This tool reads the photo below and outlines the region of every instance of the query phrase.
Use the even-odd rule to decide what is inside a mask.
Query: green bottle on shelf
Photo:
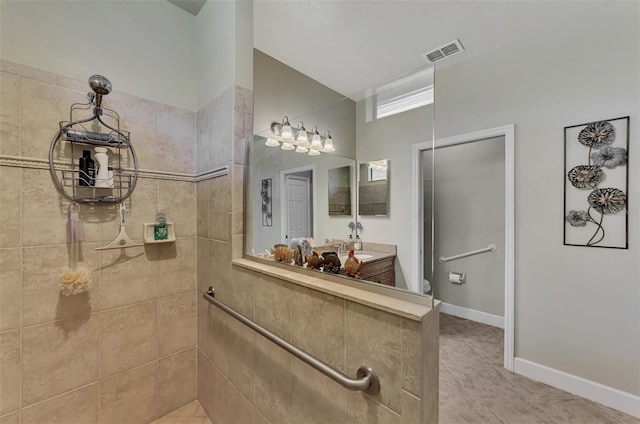
[[[168,236],[168,229],[165,217],[163,213],[158,214],[157,222],[154,226],[154,240],[167,240]]]

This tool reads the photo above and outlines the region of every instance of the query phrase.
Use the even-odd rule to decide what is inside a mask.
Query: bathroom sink
[[[355,254],[354,256],[360,261],[372,258],[373,257],[372,255],[364,254]],[[348,257],[348,255],[343,255],[339,257],[339,258],[342,264],[344,264]]]

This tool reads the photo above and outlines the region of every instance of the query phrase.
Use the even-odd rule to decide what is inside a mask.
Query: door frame
[[[311,171],[311,195],[309,199],[311,205],[312,219],[312,223],[310,226],[313,232],[313,237],[315,238],[317,234],[317,188],[316,165],[307,165],[305,166],[280,171],[280,177],[281,229],[281,242],[285,244],[289,245],[290,241],[285,238],[287,234],[288,208],[287,200],[286,179],[287,175],[307,171]]]
[[[421,264],[424,264],[423,254],[424,214],[422,167],[422,152],[431,149],[474,142],[497,137],[504,137],[505,149],[505,187],[505,217],[504,288],[505,292],[504,341],[504,367],[511,372],[514,368],[514,346],[515,282],[515,170],[514,166],[515,156],[515,128],[514,124],[486,129],[435,140],[435,142],[426,142],[413,144],[412,185],[413,209],[412,219],[414,228],[418,229],[413,234],[413,260],[412,265],[414,277],[410,288],[417,292],[421,292],[422,284]]]

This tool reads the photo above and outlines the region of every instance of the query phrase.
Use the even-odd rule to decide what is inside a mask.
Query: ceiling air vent
[[[465,50],[458,39],[453,41],[431,51],[424,53],[423,56],[428,62],[433,63],[437,61]]]

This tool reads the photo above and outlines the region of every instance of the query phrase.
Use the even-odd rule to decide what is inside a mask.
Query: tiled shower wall
[[[251,92],[235,85],[197,113],[197,151],[199,171],[230,165],[230,175],[197,183],[198,260],[197,265],[198,294],[214,286],[218,299],[273,332],[347,374],[354,375],[359,366],[365,364],[374,368],[381,376],[382,392],[374,397],[348,391],[199,297],[198,301],[198,398],[214,423],[266,424],[301,423],[367,423],[384,422],[400,424],[437,423],[438,335],[437,312],[421,323],[231,265],[229,260],[242,257],[243,221],[243,180],[245,165],[243,138],[251,135],[252,113]],[[430,366],[422,366],[427,356]]]
[[[57,193],[47,170],[25,167],[1,166],[0,175],[0,423],[69,422],[94,423],[148,422],[196,398],[196,185],[192,182],[147,178],[140,178],[133,194],[127,202],[127,232],[135,240],[142,241],[142,223],[155,221],[158,203],[164,205],[168,220],[175,223],[177,242],[98,252],[94,248],[112,241],[119,232],[117,206],[80,206],[87,240],[81,247],[80,261],[91,271],[92,286],[87,293],[67,297],[60,294],[58,284],[61,271],[68,263],[66,231],[66,210],[68,202]],[[0,76],[0,154],[36,158],[47,158],[49,145],[60,120],[67,120],[70,104],[84,101],[89,88],[86,82],[3,61]],[[195,113],[115,91],[105,98],[105,104],[119,112],[123,128],[130,131],[141,169],[194,174],[195,170]]]

